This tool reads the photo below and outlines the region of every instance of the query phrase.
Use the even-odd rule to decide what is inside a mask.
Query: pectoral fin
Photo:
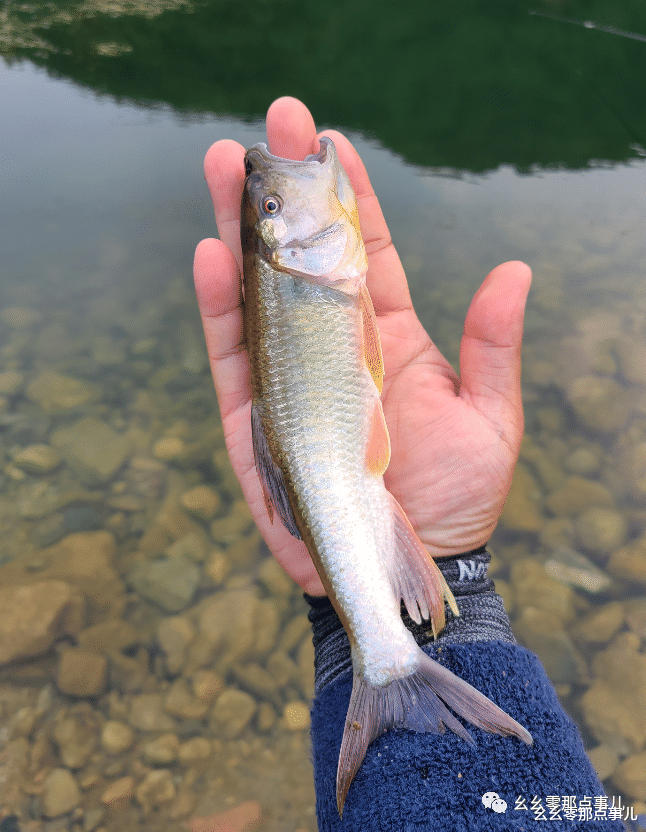
[[[371,298],[367,288],[362,286],[359,292],[359,297],[362,316],[364,359],[379,392],[383,392],[384,366],[377,321]]]
[[[273,522],[273,511],[275,510],[290,533],[296,538],[300,540],[301,536],[292,510],[284,477],[280,468],[273,460],[262,425],[257,404],[252,404],[251,411],[251,417],[252,439],[256,469],[260,480],[269,517]]]

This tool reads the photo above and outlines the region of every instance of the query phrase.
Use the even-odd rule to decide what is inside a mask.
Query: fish
[[[402,620],[401,600],[413,621],[429,620],[435,636],[445,627],[445,600],[455,615],[460,614],[450,589],[394,496],[386,489],[383,476],[390,459],[390,441],[381,401],[384,367],[376,316],[366,284],[367,256],[361,233],[356,198],[331,138],[323,137],[318,151],[301,161],[278,158],[261,142],[246,152],[241,217],[244,300],[244,330],[250,365],[252,398],[251,429],[255,463],[270,519],[278,516],[292,535],[305,543],[328,596],[346,630],[351,646],[353,685],[340,750],[336,783],[337,808],[341,817],[348,791],[372,741],[390,728],[406,728],[421,732],[444,733],[446,727],[470,743],[474,740],[449,708],[480,729],[533,743],[530,733],[480,692],[426,655]]]

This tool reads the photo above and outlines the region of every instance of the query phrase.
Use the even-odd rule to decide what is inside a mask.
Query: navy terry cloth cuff
[[[417,624],[410,618],[402,604],[402,619],[421,647],[432,642],[437,646],[472,643],[478,641],[496,641],[516,644],[501,597],[495,592],[494,582],[486,576],[491,557],[484,547],[467,553],[438,559],[436,562],[455,598],[460,614],[457,618],[445,604],[446,626],[435,641],[428,621]],[[352,664],[348,637],[328,597],[313,597],[305,594],[305,598],[311,607],[308,616],[312,625],[315,654],[315,691],[316,695],[335,679],[351,670]]]

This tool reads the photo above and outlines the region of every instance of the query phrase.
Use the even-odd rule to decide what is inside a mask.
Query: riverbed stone
[[[122,721],[116,720],[108,720],[104,725],[101,732],[101,742],[102,746],[107,753],[115,755],[121,754],[129,749],[133,744],[135,739],[135,735],[131,727]]]
[[[625,616],[623,604],[618,601],[613,601],[592,609],[589,613],[577,620],[570,632],[577,642],[588,644],[606,644],[613,638],[623,625]]]
[[[522,608],[520,615],[513,623],[514,631],[520,642],[538,655],[550,679],[555,685],[564,684],[569,685],[579,680],[585,674],[585,663],[567,634],[562,629],[562,621],[553,613],[532,607]]]
[[[196,631],[188,616],[171,616],[161,619],[157,632],[157,640],[166,658],[166,665],[171,676],[179,673],[185,662],[187,649],[196,636]]]
[[[618,789],[630,798],[641,799],[646,795],[646,752],[632,755],[622,761],[612,774],[611,781]]]
[[[584,426],[598,432],[607,433],[614,433],[620,431],[625,425],[630,414],[630,406],[625,388],[609,376],[585,375],[575,379],[566,390],[568,400],[574,411]]]
[[[172,774],[166,769],[158,769],[147,773],[135,790],[135,795],[136,799],[143,809],[145,813],[150,813],[152,809],[157,808],[174,800],[176,796],[176,789],[173,780]]]
[[[198,485],[185,492],[181,496],[180,501],[183,507],[197,518],[203,520],[211,520],[219,510],[221,501],[219,494],[213,489],[206,485]]]
[[[85,606],[83,599],[73,588],[63,581],[46,580],[24,586],[0,586],[0,664],[36,656],[48,650],[57,639],[69,635],[76,635],[82,626]]]
[[[304,702],[298,701],[293,701],[285,703],[283,714],[283,723],[286,729],[290,731],[296,731],[309,729],[310,723],[310,713],[309,708]]]
[[[588,476],[595,473],[599,470],[601,458],[601,453],[598,449],[588,446],[583,446],[574,449],[564,458],[564,466],[566,470],[572,474],[584,476]]]
[[[130,440],[127,435],[117,433],[108,423],[94,417],[88,417],[68,426],[61,427],[52,434],[52,443],[59,449],[67,463],[87,485],[94,486],[107,483],[124,464],[131,451]]]
[[[599,482],[588,478],[573,475],[567,479],[563,486],[552,492],[545,500],[546,507],[557,517],[575,517],[591,507],[605,507],[610,508],[614,505],[612,495],[608,488]]]
[[[26,389],[26,393],[29,399],[36,404],[46,413],[54,415],[64,412],[76,410],[98,400],[100,396],[100,387],[83,379],[79,379],[48,370],[41,373],[29,383]]]
[[[20,392],[24,385],[25,378],[23,373],[17,371],[8,370],[0,372],[0,395],[5,396],[13,396]]]
[[[508,496],[500,519],[505,526],[513,530],[529,532],[539,532],[542,525],[543,520],[540,508],[541,492],[540,486],[527,467],[519,462],[516,466],[512,486]]]
[[[646,535],[612,553],[607,564],[607,568],[610,574],[620,579],[646,586]]]
[[[68,813],[81,802],[81,794],[75,779],[69,770],[64,768],[55,768],[44,778],[41,796],[42,813],[47,819],[52,819]]]
[[[183,558],[165,558],[141,562],[134,565],[128,574],[127,581],[140,595],[168,612],[176,613],[186,608],[192,601],[200,579],[200,570],[196,565],[187,561]]]
[[[128,720],[131,726],[145,732],[172,732],[175,727],[175,722],[164,710],[164,699],[162,693],[142,693],[132,697],[128,716]]]
[[[178,753],[179,762],[184,766],[189,767],[202,765],[210,759],[213,752],[213,747],[211,742],[204,737],[196,736],[187,740],[179,746]]]
[[[61,759],[66,768],[73,769],[80,769],[88,762],[97,745],[97,738],[99,727],[99,718],[88,705],[83,702],[83,706],[74,708],[65,716],[56,719],[53,731],[53,737],[59,749]]]
[[[275,645],[279,623],[279,616],[273,601],[258,599],[255,588],[224,591],[206,599],[197,606],[197,617],[201,634],[215,647],[221,651],[225,664],[244,657],[259,658],[266,656]]]
[[[133,777],[129,775],[120,778],[111,783],[103,792],[100,799],[102,804],[115,813],[125,808],[128,804],[134,795],[135,786],[135,782]]]
[[[614,749],[607,745],[602,744],[586,752],[600,780],[606,780],[613,772],[616,768],[619,760],[618,755]]]
[[[229,512],[226,516],[215,519],[210,525],[210,530],[214,541],[223,546],[228,546],[235,542],[238,538],[249,533],[254,525],[254,521],[245,499],[239,499],[233,503]]]
[[[624,516],[617,511],[609,508],[593,507],[583,512],[578,518],[576,523],[578,539],[584,547],[592,552],[603,555],[609,554],[624,544],[628,534],[628,524]]]
[[[60,452],[54,447],[44,444],[34,444],[24,448],[15,455],[13,459],[13,464],[30,474],[40,475],[49,473],[55,470],[62,463],[62,457]]]
[[[90,649],[77,647],[64,650],[61,654],[57,676],[57,686],[61,692],[71,696],[86,697],[99,696],[106,688],[108,665],[106,655]]]
[[[581,553],[564,544],[554,546],[543,567],[547,573],[558,581],[583,590],[588,593],[594,595],[606,590],[612,585],[612,579],[589,559]]]
[[[144,641],[144,636],[128,622],[122,619],[108,619],[85,629],[78,634],[77,640],[79,646],[88,648],[97,651],[110,651],[114,650],[121,651],[132,648]]]
[[[207,700],[198,698],[193,691],[185,679],[179,678],[172,684],[165,697],[164,702],[164,707],[167,713],[182,719],[193,719],[200,720],[205,716],[209,709],[211,703]]]
[[[255,700],[246,692],[233,688],[227,688],[218,696],[211,713],[211,720],[218,735],[228,739],[233,739],[239,736],[251,721],[257,709]]]
[[[180,742],[176,734],[168,733],[155,738],[143,744],[141,751],[143,761],[147,764],[157,766],[163,766],[170,765],[177,760]]]
[[[554,614],[563,624],[571,621],[574,616],[574,594],[571,587],[551,577],[546,571],[544,566],[531,558],[523,558],[513,563],[511,567],[511,583],[515,592],[515,603],[517,609],[534,608]]]
[[[262,806],[256,801],[248,801],[222,812],[217,812],[207,816],[192,817],[187,823],[188,832],[212,832],[217,829],[223,832],[251,832],[260,828],[262,817]]]

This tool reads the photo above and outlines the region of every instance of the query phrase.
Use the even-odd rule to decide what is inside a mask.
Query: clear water
[[[216,232],[202,173],[202,157],[211,142],[227,136],[248,145],[263,138],[261,114],[276,94],[302,95],[321,125],[340,126],[357,142],[407,271],[416,308],[429,333],[454,364],[468,302],[488,270],[503,260],[524,259],[535,271],[525,327],[524,376],[527,434],[512,495],[521,508],[505,514],[492,542],[495,573],[521,641],[540,653],[563,699],[600,766],[608,792],[644,812],[643,795],[627,794],[616,772],[622,761],[645,747],[629,718],[604,724],[586,698],[606,685],[637,725],[644,724],[646,615],[644,472],[646,464],[645,275],[646,162],[643,158],[642,42],[620,33],[646,34],[646,19],[634,10],[563,6],[557,20],[502,6],[494,13],[472,2],[462,12],[393,11],[380,4],[327,9],[324,23],[313,3],[298,25],[290,2],[240,12],[226,3],[8,3],[0,10],[2,131],[0,139],[0,372],[19,374],[14,388],[5,376],[1,407],[0,566],[3,584],[50,576],[68,534],[112,534],[111,562],[119,587],[103,608],[89,610],[85,625],[121,618],[143,633],[141,643],[120,648],[123,668],[112,655],[105,691],[90,699],[90,717],[79,712],[79,699],[59,691],[60,653],[76,643],[72,633],[43,656],[0,667],[1,742],[16,760],[3,763],[0,807],[28,824],[47,815],[42,786],[52,768],[69,767],[82,790],[76,807],[44,827],[80,823],[151,830],[259,800],[266,830],[315,830],[307,727],[285,723],[285,705],[306,702],[312,682],[300,594],[267,571],[266,554],[247,522],[225,456],[192,288],[191,263],[195,243]],[[132,724],[133,698],[145,692],[167,696],[172,683],[196,676],[188,660],[172,672],[157,645],[162,620],[173,616],[132,588],[133,567],[158,556],[188,534],[198,535],[199,583],[182,619],[215,594],[248,589],[277,608],[275,644],[262,656],[242,658],[278,672],[267,656],[281,653],[303,670],[267,694],[239,675],[239,658],[217,650],[211,664],[224,687],[246,690],[263,708],[238,735],[227,739],[210,716],[197,725],[183,712],[149,733],[136,726],[133,745],[112,754],[101,741],[79,767],[64,763],[55,719],[89,720],[99,735],[108,720]],[[46,444],[88,416],[105,423],[130,444],[118,470],[90,483],[67,463],[43,474],[16,462],[27,447]],[[148,739],[171,733],[180,745],[201,732],[212,744],[206,763],[167,763],[175,792],[154,802],[142,784],[157,765],[143,749]],[[214,518],[230,518],[234,537],[218,541],[209,522],[183,509],[180,496],[201,483],[212,486],[221,499]],[[584,557],[583,573],[607,579],[596,595],[578,585],[561,591],[531,565],[569,562],[573,550]],[[56,407],[28,390],[51,371],[76,380],[94,392],[76,407]],[[120,809],[101,802],[111,783],[132,776],[133,794]],[[157,444],[169,438],[183,443],[179,456],[165,459]],[[616,31],[603,33],[580,25],[587,18]],[[366,43],[355,48],[360,25],[366,26]]]

